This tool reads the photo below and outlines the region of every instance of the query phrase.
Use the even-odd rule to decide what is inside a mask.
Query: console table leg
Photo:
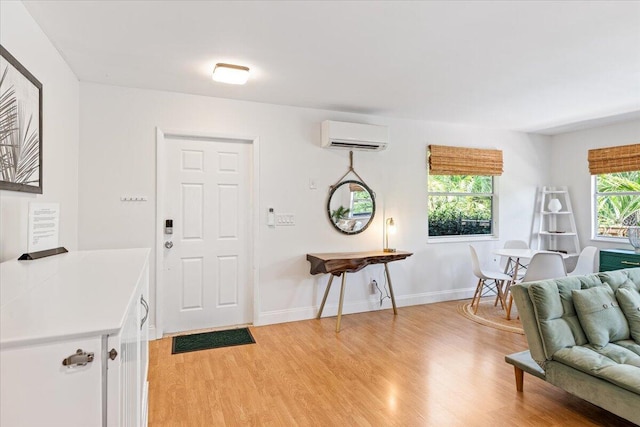
[[[340,332],[340,328],[341,320],[343,305],[344,290],[345,286],[347,272],[343,272],[342,275],[342,279],[341,286],[339,303],[337,319],[336,332]]]
[[[326,302],[329,291],[331,287],[334,276],[333,274],[330,274],[330,278],[325,291],[319,311],[316,318],[320,319]]]
[[[397,309],[391,280],[388,268],[388,263],[384,263],[387,280],[389,287],[390,295],[392,303],[394,315],[397,315]]]

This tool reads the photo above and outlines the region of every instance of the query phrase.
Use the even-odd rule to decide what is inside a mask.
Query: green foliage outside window
[[[597,224],[597,236],[603,236],[624,237],[629,226],[640,226],[640,171],[627,172],[596,175],[596,184]]]
[[[493,233],[492,205],[493,201],[493,180],[491,176],[464,176],[430,175],[428,182],[429,201],[428,206],[429,210],[428,214],[429,236],[484,235]]]
[[[373,203],[371,197],[367,191],[353,191],[352,194],[352,216],[365,215],[370,215],[373,210]]]

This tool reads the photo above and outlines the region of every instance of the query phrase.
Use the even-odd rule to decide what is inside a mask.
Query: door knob
[[[165,248],[170,249],[173,247],[173,242],[171,241],[166,241],[164,244]]]

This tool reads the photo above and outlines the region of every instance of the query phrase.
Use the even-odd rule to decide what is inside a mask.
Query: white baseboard
[[[396,304],[398,307],[418,305],[447,301],[472,298],[475,288],[430,292],[396,297]],[[316,317],[319,306],[310,306],[300,308],[268,311],[260,313],[259,318],[254,320],[254,325],[258,326],[304,320],[312,319]],[[352,302],[345,302],[343,306],[343,314],[349,314],[380,310],[391,308],[391,302],[387,298],[380,308],[378,299],[373,298]],[[323,313],[323,317],[337,316],[338,304],[326,304]]]
[[[149,328],[149,340],[151,341],[162,338],[157,336],[157,331],[155,325],[150,325]]]

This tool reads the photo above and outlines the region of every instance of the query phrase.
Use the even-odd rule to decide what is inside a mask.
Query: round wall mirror
[[[327,211],[330,221],[337,230],[345,234],[357,234],[365,230],[372,221],[375,214],[375,200],[374,193],[363,182],[352,180],[348,180],[340,183],[331,189],[328,200],[327,207]]]

